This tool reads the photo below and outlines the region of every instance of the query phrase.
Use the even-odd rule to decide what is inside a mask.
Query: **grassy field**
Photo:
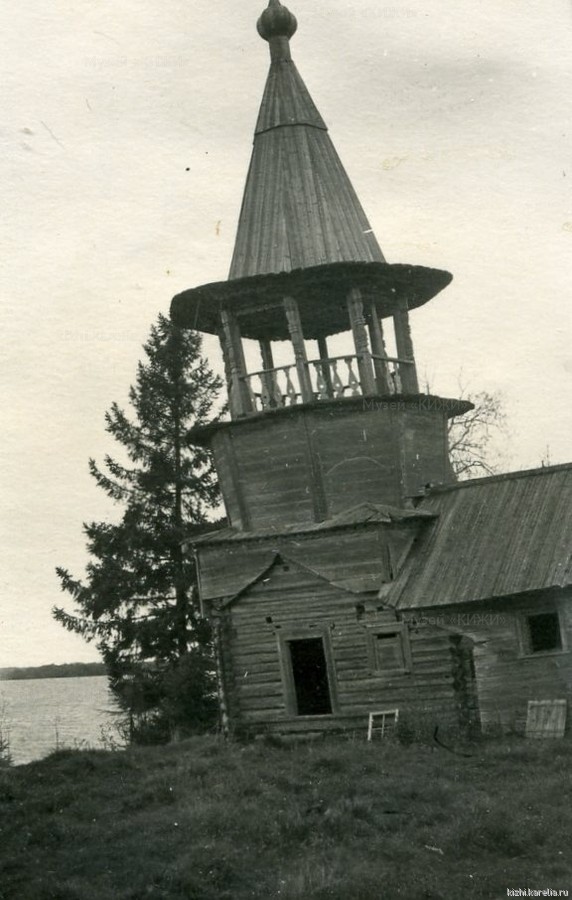
[[[135,749],[124,752],[61,751],[28,766],[0,770],[0,899],[5,900],[158,900],[162,898],[193,900],[394,900],[424,900],[507,897],[507,889],[572,890],[572,745],[569,741],[485,743],[473,749],[471,758],[456,756],[440,748],[343,741],[293,746],[226,744],[214,738],[199,738],[163,748]]]

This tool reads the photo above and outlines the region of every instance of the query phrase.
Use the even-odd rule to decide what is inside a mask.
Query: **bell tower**
[[[440,675],[441,659],[450,657],[447,634],[410,635],[407,623],[382,600],[410,553],[434,523],[435,513],[418,504],[428,485],[454,480],[448,457],[447,419],[470,409],[471,403],[420,394],[410,327],[410,314],[449,284],[452,275],[437,269],[387,262],[320,115],[292,59],[289,45],[298,23],[280,0],[270,0],[256,27],[269,46],[271,62],[257,123],[228,280],[187,290],[173,298],[171,314],[175,324],[219,336],[225,366],[230,418],[191,430],[189,441],[212,450],[228,515],[228,527],[191,541],[198,568],[202,608],[212,621],[223,728],[250,733],[292,734],[366,728],[370,711],[419,703],[434,690],[426,680],[427,658],[440,679],[439,715],[456,715],[456,694],[450,677]]]
[[[470,403],[420,394],[410,327],[410,312],[428,301],[449,284],[452,276],[443,270],[387,262],[320,115],[292,59],[289,42],[298,28],[294,15],[277,0],[272,0],[257,22],[258,33],[270,45],[270,68],[258,117],[228,281],[188,289],[174,298],[170,312],[176,324],[220,336],[229,397],[230,421],[194,430],[189,440],[212,448],[231,527],[246,534],[322,522],[367,501],[409,509],[428,483],[442,483],[454,479],[448,459],[447,418],[470,409]],[[245,349],[245,339],[258,343],[259,363]],[[275,351],[278,345],[286,364],[275,364]],[[330,351],[333,336],[341,350]]]

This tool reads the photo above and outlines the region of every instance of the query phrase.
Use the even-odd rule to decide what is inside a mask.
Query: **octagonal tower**
[[[408,313],[428,301],[451,281],[450,273],[437,269],[387,262],[316,107],[292,59],[289,43],[297,28],[296,18],[277,0],[271,0],[257,23],[258,33],[269,43],[271,64],[257,121],[229,280],[187,290],[173,298],[171,315],[176,324],[219,336],[225,364],[231,421],[196,430],[190,438],[212,448],[231,526],[246,531],[322,521],[367,500],[402,507],[423,492],[425,484],[452,480],[447,443],[447,418],[469,409],[469,403],[420,394]],[[244,338],[259,342],[260,364],[247,368]],[[276,366],[273,351],[277,342],[288,342],[291,361]],[[327,340],[345,332],[344,351],[331,355]],[[386,349],[387,334],[391,335],[393,354]]]

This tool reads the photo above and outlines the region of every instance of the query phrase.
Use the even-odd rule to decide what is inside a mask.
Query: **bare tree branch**
[[[506,440],[507,436],[506,414],[503,407],[503,400],[500,392],[490,393],[485,391],[470,392],[460,383],[460,398],[474,403],[474,408],[464,415],[451,417],[448,423],[449,454],[452,467],[458,478],[464,479],[481,475],[491,475],[498,473],[501,463],[501,455],[498,449],[498,443]]]

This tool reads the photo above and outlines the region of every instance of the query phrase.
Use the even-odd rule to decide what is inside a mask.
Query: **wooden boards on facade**
[[[447,454],[447,406],[436,398],[387,401],[364,398],[292,408],[221,427],[210,440],[231,524],[247,529],[278,529],[283,525],[321,521],[370,499],[402,507],[405,500],[422,495],[427,484],[449,482],[452,476]]]
[[[495,583],[504,587],[506,594],[475,599],[472,561],[463,555],[468,533],[471,547],[479,546],[478,530],[487,528],[487,516],[461,515],[468,531],[455,518],[465,501],[472,510],[481,503],[473,492],[500,492],[506,515],[512,515],[511,492],[520,497],[533,491],[542,497],[542,515],[546,517],[572,468],[559,466],[545,471],[527,473],[466,483],[427,496],[413,512],[366,504],[324,523],[254,535],[230,528],[197,544],[203,599],[221,627],[225,687],[231,719],[236,727],[280,733],[344,729],[365,729],[370,711],[396,707],[404,717],[437,725],[476,726],[503,733],[562,732],[572,695],[572,587],[568,574],[570,545],[560,539],[567,523],[543,520],[543,528],[531,527],[524,514],[505,538],[516,546],[527,547],[527,559],[537,556],[539,563],[529,591],[523,590],[522,576],[509,557],[503,564],[496,555]],[[327,701],[319,713],[312,712],[301,684],[317,674]],[[414,578],[430,547],[433,558],[428,562],[439,581],[423,596]],[[435,595],[448,598],[446,604],[435,604]],[[553,525],[556,542],[546,546]],[[455,591],[447,584],[451,565]],[[489,499],[482,512],[497,509]],[[459,569],[465,557],[465,582]],[[502,522],[496,520],[493,528],[503,530]]]

